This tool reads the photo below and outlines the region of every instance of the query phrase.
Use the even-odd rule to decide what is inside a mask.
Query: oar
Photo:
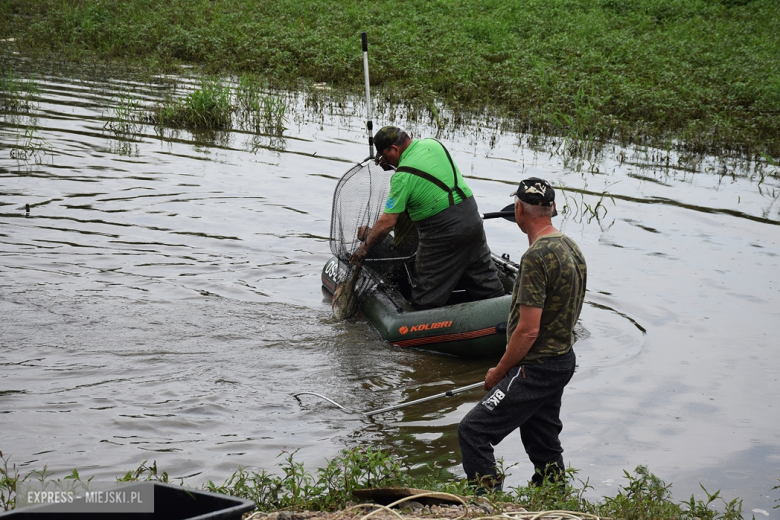
[[[466,386],[447,391],[442,393],[412,401],[391,406],[367,412],[359,412],[350,410],[330,399],[322,395],[311,392],[300,392],[292,395],[296,398],[301,395],[313,395],[324,399],[345,411],[349,413],[360,413],[367,417],[403,408],[443,397],[449,397],[474,389],[483,387],[485,382],[482,381]]]
[[[510,204],[501,210],[502,211],[481,214],[483,220],[488,219],[499,218],[503,218],[507,220],[512,222],[516,222],[514,208],[514,204]]]

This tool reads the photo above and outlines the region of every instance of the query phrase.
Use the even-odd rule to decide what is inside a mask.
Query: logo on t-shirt
[[[396,201],[391,197],[387,199],[386,204],[386,209],[390,210],[393,209],[396,203]]]

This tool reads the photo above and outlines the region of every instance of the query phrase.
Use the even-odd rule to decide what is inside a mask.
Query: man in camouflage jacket
[[[521,182],[515,195],[515,215],[518,226],[528,236],[529,246],[521,261],[521,269],[515,281],[507,328],[507,349],[498,365],[487,372],[484,387],[490,393],[461,420],[458,431],[464,469],[468,478],[477,486],[500,489],[501,477],[496,471],[493,447],[519,427],[522,443],[536,471],[531,480],[538,485],[546,478],[558,481],[564,468],[559,435],[562,429],[560,412],[563,389],[574,373],[575,355],[572,347],[575,340],[573,331],[582,307],[586,285],[586,264],[582,253],[576,244],[552,225],[551,217],[555,215],[554,191],[548,182],[535,177]]]

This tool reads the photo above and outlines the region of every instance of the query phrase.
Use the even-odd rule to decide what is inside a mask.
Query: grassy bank
[[[650,140],[658,145],[681,139],[688,149],[700,152],[780,155],[780,11],[775,0],[487,0],[472,2],[453,0],[364,1],[356,0],[192,0],[107,2],[96,0],[0,0],[0,39],[12,38],[22,54],[50,54],[62,60],[126,60],[159,70],[181,63],[195,63],[209,72],[260,73],[276,84],[295,85],[300,79],[340,86],[359,92],[363,85],[359,32],[368,31],[372,82],[386,101],[414,100],[424,106],[434,100],[472,109],[491,108],[514,121],[517,129],[588,139],[615,138],[627,143]]]
[[[388,452],[370,448],[354,448],[345,450],[313,475],[294,459],[294,454],[281,453],[281,476],[265,471],[250,471],[242,467],[221,484],[210,481],[203,486],[205,490],[253,500],[259,511],[335,511],[344,509],[353,500],[352,491],[357,489],[387,487],[409,487],[466,496],[474,494],[466,481],[448,478],[440,468],[426,468],[422,477],[414,477],[401,459]],[[696,500],[693,496],[685,502],[674,502],[670,490],[671,486],[648,471],[646,467],[638,466],[633,473],[624,472],[625,482],[614,496],[591,502],[583,497],[589,485],[577,477],[577,470],[568,469],[563,483],[545,482],[540,486],[527,485],[485,495],[492,505],[493,514],[499,514],[505,504],[519,504],[531,511],[578,511],[609,518],[648,520],[687,519],[742,519],[742,501],[736,498],[728,502],[719,497],[719,492],[710,493],[705,490],[706,500]],[[52,479],[45,469],[22,476],[0,451],[0,511],[14,509],[16,502],[16,487],[26,480],[43,482]],[[116,479],[121,482],[152,481],[175,483],[177,479],[153,465],[144,464]],[[65,479],[79,482],[88,487],[91,479],[83,478],[75,468]]]

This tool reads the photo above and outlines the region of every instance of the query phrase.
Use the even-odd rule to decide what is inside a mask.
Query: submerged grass
[[[134,134],[140,132],[142,125],[139,109],[140,102],[129,95],[130,94],[123,93],[117,96],[108,111],[104,128],[112,132],[115,136],[119,136],[127,138],[132,138]]]
[[[10,147],[10,157],[20,163],[28,164],[32,161],[36,164],[43,164],[47,155],[51,156],[53,162],[54,153],[50,144],[46,141],[36,135],[37,127],[33,126],[29,126],[25,128],[23,135],[18,135],[16,144]]]
[[[402,104],[410,99],[424,108],[437,101],[474,110],[490,107],[514,121],[517,130],[563,135],[578,143],[617,139],[625,143],[663,144],[672,139],[675,145],[699,153],[737,152],[747,156],[780,155],[780,12],[776,0],[484,0],[475,3],[456,0],[380,0],[367,4],[359,0],[287,0],[252,2],[241,0],[194,0],[102,2],[97,0],[0,0],[0,39],[14,38],[19,51],[81,61],[97,59],[130,61],[161,70],[183,63],[199,64],[208,72],[255,73],[280,86],[296,86],[301,79],[361,91],[363,83],[359,32],[368,31],[372,83],[385,104]]]
[[[348,448],[313,475],[294,459],[294,453],[282,452],[281,475],[240,468],[221,484],[210,481],[203,486],[205,490],[253,500],[259,511],[291,510],[332,511],[343,509],[353,500],[352,490],[381,487],[410,487],[467,496],[474,494],[465,479],[454,479],[439,467],[426,467],[421,477],[414,477],[402,459],[389,452],[369,447]],[[610,518],[646,520],[742,519],[742,500],[736,499],[726,502],[717,491],[711,494],[702,486],[706,500],[691,499],[679,503],[672,500],[671,486],[654,475],[644,466],[638,466],[633,473],[623,472],[627,483],[620,487],[616,496],[592,502],[583,496],[591,486],[579,479],[576,470],[568,468],[562,481],[554,482],[546,481],[540,486],[521,486],[502,492],[489,493],[486,497],[491,503],[495,514],[499,514],[507,503],[519,504],[531,511],[578,511]],[[9,457],[0,453],[0,505],[5,511],[15,508],[17,486],[30,478],[44,482],[48,477],[46,467],[22,477],[14,465],[9,466]],[[177,480],[158,468],[156,462],[148,466],[145,460],[139,467],[118,478],[120,482],[146,481],[173,482]],[[83,480],[75,469],[66,478],[89,487],[91,479]]]
[[[240,77],[236,90],[236,108],[241,124],[247,128],[274,135],[280,135],[287,128],[283,125],[287,122],[287,104],[281,96],[267,93],[269,89],[267,83],[257,74],[245,73]]]
[[[35,79],[23,80],[19,79],[14,75],[13,70],[9,69],[4,71],[0,72],[0,109],[10,111],[20,111],[29,112],[34,108],[36,97],[39,93],[39,88]]]

